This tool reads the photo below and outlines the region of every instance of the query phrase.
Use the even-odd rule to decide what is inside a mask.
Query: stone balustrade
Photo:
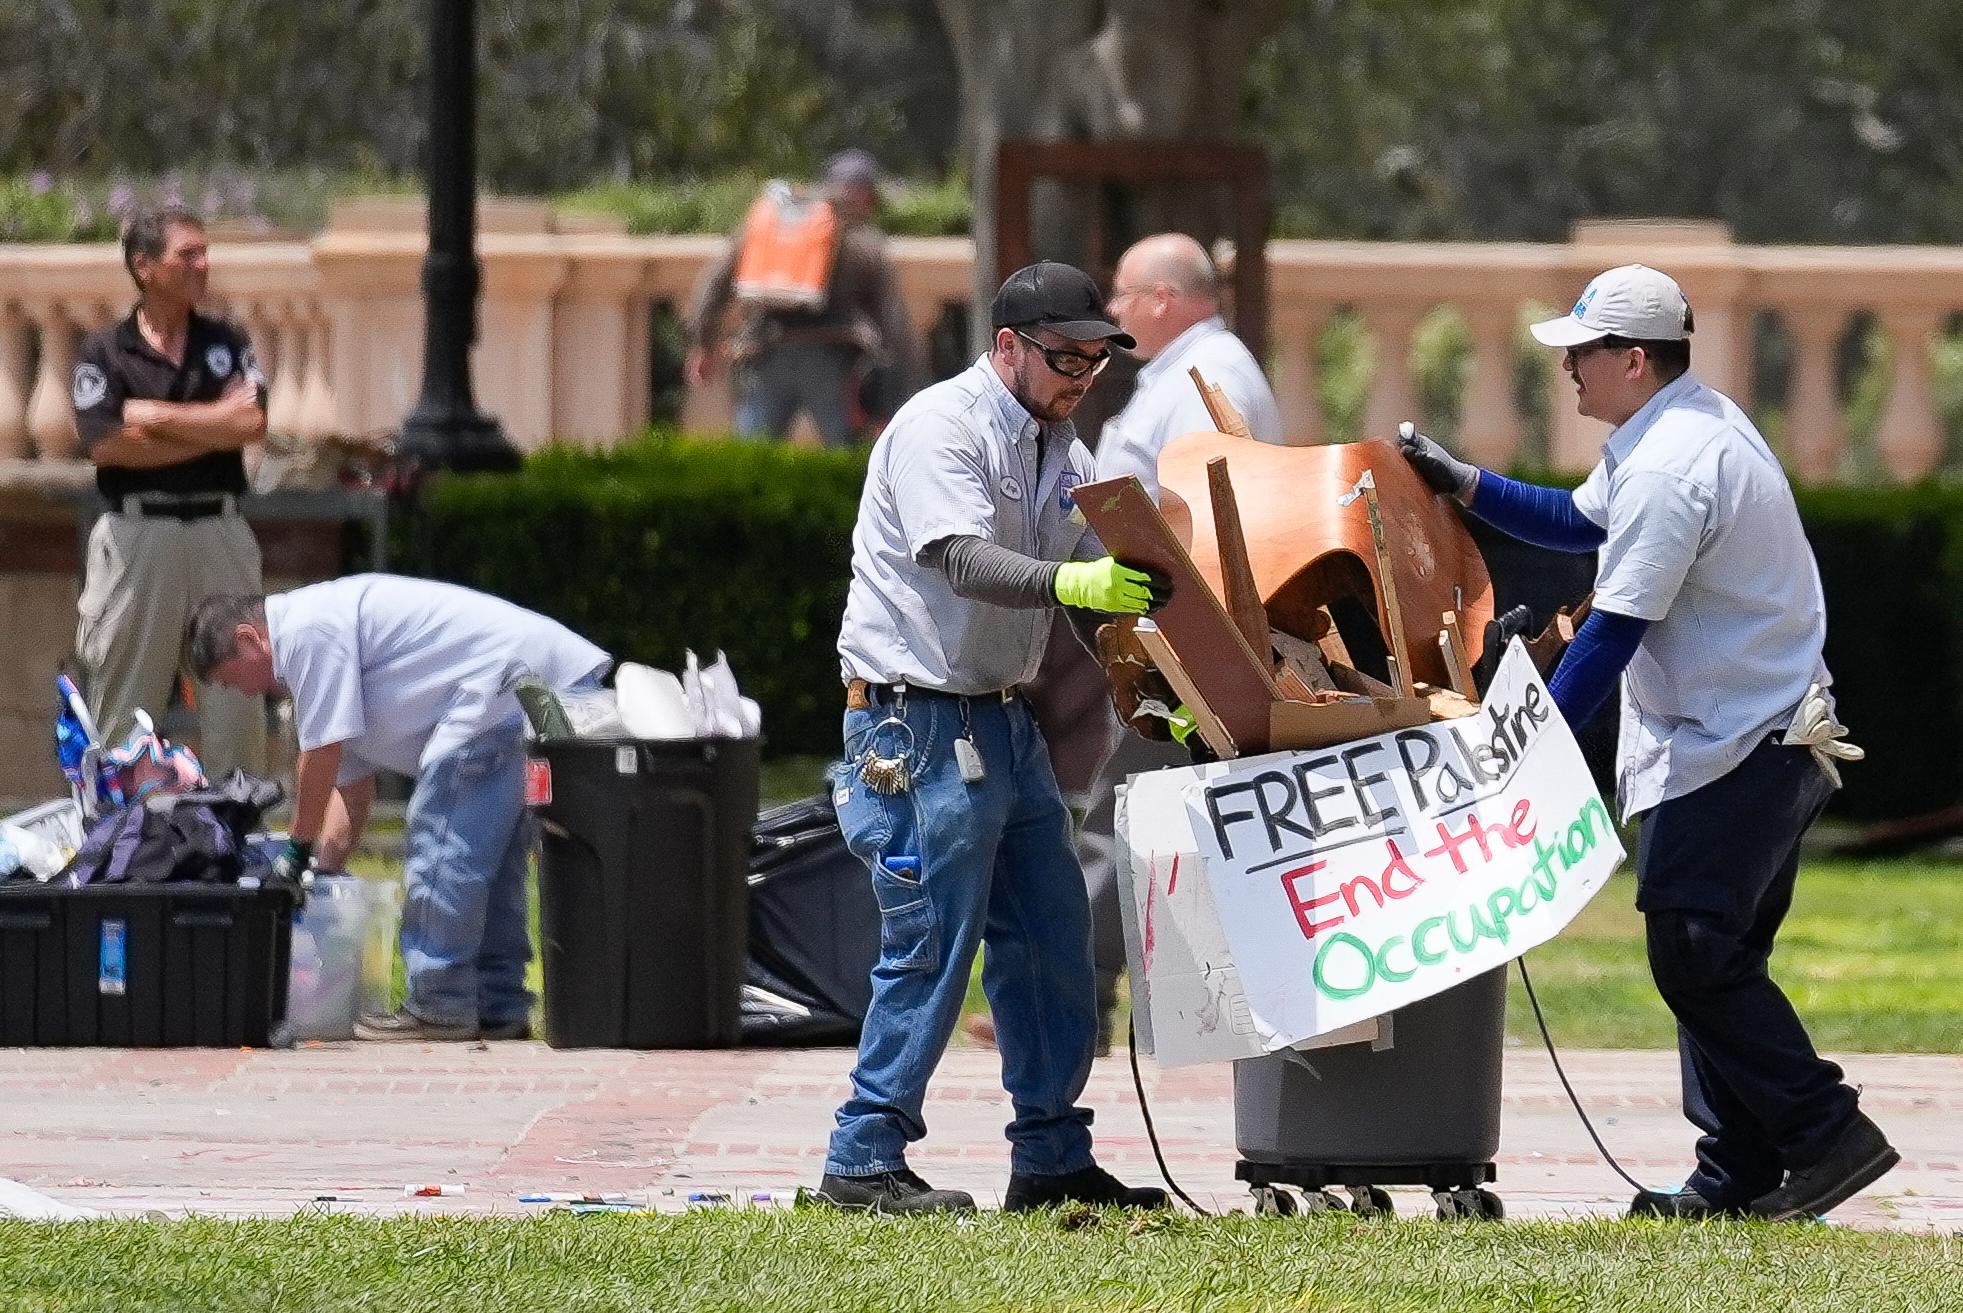
[[[1596,271],[1637,258],[1677,275],[1695,306],[1697,372],[1745,405],[1778,405],[1785,458],[1797,476],[1816,482],[1846,477],[1851,469],[1842,359],[1850,330],[1868,325],[1893,348],[1885,398],[1873,431],[1873,468],[1902,481],[1928,475],[1944,462],[1947,444],[1934,396],[1932,345],[1963,304],[1963,248],[1743,247],[1718,224],[1582,224],[1568,244],[1273,241],[1270,248],[1271,370],[1291,439],[1308,444],[1328,437],[1316,365],[1327,328],[1338,313],[1359,316],[1373,351],[1362,432],[1390,433],[1402,417],[1425,418],[1411,342],[1428,318],[1447,309],[1462,318],[1468,347],[1457,367],[1457,445],[1478,461],[1502,466],[1524,455],[1572,471],[1593,463],[1604,429],[1577,416],[1556,353],[1522,348],[1522,326],[1530,316],[1563,310]],[[654,310],[680,311],[719,237],[628,237],[615,224],[556,215],[542,202],[485,201],[479,217],[483,288],[474,370],[479,400],[526,449],[555,438],[604,445],[642,428],[651,413]],[[212,242],[213,300],[250,329],[270,378],[270,426],[302,438],[390,429],[411,406],[420,384],[422,215],[413,199],[348,201],[312,242]],[[68,379],[78,335],[122,314],[133,296],[116,247],[0,246],[0,461],[74,459]],[[924,331],[968,299],[971,247],[965,239],[898,239],[893,243],[903,294]],[[1546,378],[1545,450],[1524,447],[1518,373],[1525,359]],[[706,431],[727,425],[727,387],[713,383],[689,392],[683,423]],[[1756,356],[1767,338],[1785,343],[1784,396],[1753,398]]]

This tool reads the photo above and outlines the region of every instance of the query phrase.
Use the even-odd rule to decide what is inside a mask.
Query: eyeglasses
[[[1634,344],[1612,336],[1606,336],[1592,341],[1567,348],[1566,355],[1570,361],[1577,361],[1587,355],[1603,350],[1629,350],[1634,348]]]
[[[1040,351],[1048,368],[1065,378],[1076,379],[1098,374],[1109,364],[1111,357],[1109,350],[1102,350],[1093,355],[1051,347],[1019,328],[1011,328],[1012,333]]]

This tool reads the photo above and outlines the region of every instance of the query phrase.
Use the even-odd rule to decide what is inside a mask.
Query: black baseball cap
[[[1016,271],[1003,284],[992,302],[991,313],[993,328],[1047,328],[1063,336],[1078,340],[1108,339],[1124,350],[1135,348],[1135,339],[1107,319],[1103,299],[1092,279],[1079,269],[1059,262],[1042,261]]]

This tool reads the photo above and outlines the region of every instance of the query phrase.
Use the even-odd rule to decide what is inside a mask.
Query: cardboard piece
[[[1360,1039],[1392,1012],[1506,962],[1560,932],[1600,888],[1623,856],[1615,827],[1573,739],[1521,644],[1506,652],[1476,717],[1414,726],[1342,745],[1134,775],[1119,798],[1118,825],[1123,914],[1140,1044],[1165,1066],[1217,1061]]]
[[[1193,686],[1243,754],[1265,750],[1270,730],[1269,708],[1278,698],[1266,653],[1258,656],[1227,612],[1210,581],[1202,577],[1156,505],[1134,476],[1079,485],[1074,498],[1108,552],[1129,565],[1157,570],[1172,583],[1172,598],[1151,617]],[[1170,681],[1173,672],[1161,666]]]
[[[1186,771],[1148,772],[1119,787],[1115,812],[1116,860],[1137,1048],[1167,1067],[1263,1056],[1267,1051],[1256,1032],[1246,994],[1229,948],[1184,807],[1167,803],[1169,796],[1156,776],[1185,775]],[[1377,1043],[1389,1030],[1390,1018],[1378,1018],[1320,1037],[1299,1047],[1307,1050],[1358,1042]]]

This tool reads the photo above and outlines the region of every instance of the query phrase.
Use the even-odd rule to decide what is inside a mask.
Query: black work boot
[[[1748,1215],[1746,1209],[1736,1206],[1721,1206],[1713,1203],[1694,1188],[1687,1186],[1675,1191],[1641,1190],[1636,1194],[1626,1214],[1627,1218],[1652,1217],[1689,1221],[1720,1218],[1737,1219]]]
[[[1170,1207],[1166,1191],[1151,1187],[1135,1188],[1126,1186],[1101,1167],[1093,1165],[1078,1171],[1061,1175],[1041,1175],[1026,1173],[1012,1173],[1003,1201],[1003,1212],[1021,1212],[1073,1203],[1098,1207],[1109,1206],[1136,1209],[1157,1209]]]
[[[860,1176],[825,1174],[816,1195],[817,1199],[843,1209],[892,1213],[971,1212],[976,1208],[973,1197],[964,1191],[935,1189],[912,1171],[903,1168],[899,1170]]]
[[[1790,1171],[1780,1187],[1754,1200],[1749,1208],[1753,1215],[1767,1220],[1782,1221],[1822,1215],[1874,1182],[1899,1162],[1899,1155],[1873,1121],[1857,1109],[1821,1160],[1807,1169]]]

